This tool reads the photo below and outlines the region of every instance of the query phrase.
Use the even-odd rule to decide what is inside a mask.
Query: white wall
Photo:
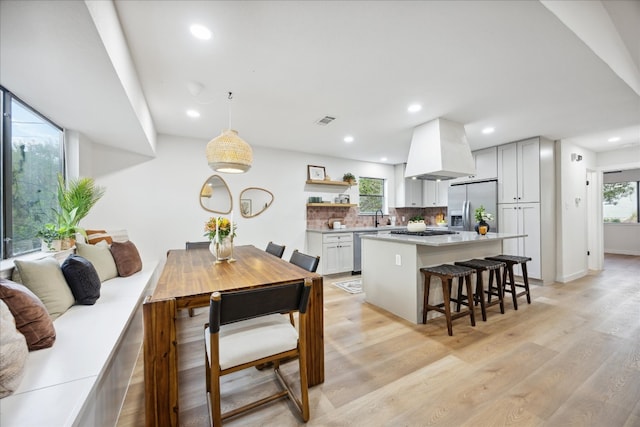
[[[557,242],[557,251],[559,258],[556,281],[563,282],[574,280],[587,274],[588,268],[587,252],[588,248],[587,233],[587,194],[586,185],[587,169],[595,169],[596,159],[595,153],[565,141],[557,144],[557,160],[559,164],[559,188],[557,192],[558,237]],[[582,155],[582,161],[571,161],[571,153]]]
[[[203,183],[213,172],[208,166],[205,155],[206,141],[162,135],[158,139],[156,157],[151,159],[96,144],[84,152],[90,158],[81,158],[83,164],[92,165],[89,175],[95,177],[97,184],[106,187],[106,193],[82,224],[83,228],[114,229],[127,228],[131,239],[145,256],[164,257],[168,249],[183,248],[186,240],[203,241],[204,223],[213,214],[202,209],[199,203],[199,192]],[[342,174],[348,171],[355,175],[385,178],[393,182],[393,166],[270,149],[254,146],[254,163],[248,174],[220,174],[230,187],[233,196],[234,218],[238,225],[236,244],[250,244],[263,248],[271,240],[287,246],[284,256],[287,260],[294,249],[305,250],[306,206],[308,196],[325,196],[325,200],[336,196],[336,192],[324,194],[305,185],[308,164],[324,166],[333,180],[341,180]],[[271,207],[258,217],[247,219],[240,217],[238,204],[240,192],[247,187],[262,187],[274,193],[274,201]],[[349,190],[352,202],[357,203],[357,186]],[[393,201],[393,185],[389,185],[389,197]]]

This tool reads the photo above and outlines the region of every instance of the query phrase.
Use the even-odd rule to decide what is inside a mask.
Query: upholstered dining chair
[[[199,241],[195,242],[187,241],[185,244],[185,249],[187,250],[200,249],[208,249],[211,242],[209,241]],[[189,317],[193,317],[194,315],[194,311],[193,307],[188,309]]]
[[[289,262],[294,264],[310,272],[316,272],[319,264],[320,257],[316,255],[316,257],[299,252],[296,248],[292,254]]]
[[[213,426],[220,427],[223,420],[255,408],[283,397],[289,397],[305,423],[309,418],[306,346],[306,333],[307,309],[312,280],[308,278],[297,283],[265,287],[233,292],[214,292],[210,299],[209,323],[205,327],[204,335],[205,347],[206,386],[210,406],[210,415]],[[224,413],[221,412],[221,390],[220,377],[237,371],[268,364],[273,367],[276,378],[281,390],[273,394]],[[300,400],[294,393],[291,386],[280,371],[280,361],[298,357],[300,384]],[[299,332],[279,313],[298,310],[300,323]]]
[[[285,250],[285,245],[280,245],[276,244],[271,241],[270,241],[267,246],[265,250],[266,252],[271,254],[280,258],[282,258],[283,254]]]

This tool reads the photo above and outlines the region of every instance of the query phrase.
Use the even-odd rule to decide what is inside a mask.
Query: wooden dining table
[[[323,277],[305,270],[253,246],[248,245],[234,247],[233,254],[235,261],[217,263],[208,249],[170,250],[167,255],[167,259],[155,290],[145,301],[143,307],[144,343],[145,425],[150,426],[179,426],[178,394],[178,360],[176,322],[178,310],[209,306],[210,295],[216,291],[231,291],[298,282],[310,277],[313,283],[308,307],[307,338],[307,371],[309,387],[324,382]]]

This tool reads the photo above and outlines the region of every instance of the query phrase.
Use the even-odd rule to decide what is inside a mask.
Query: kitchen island
[[[365,300],[413,323],[422,323],[423,284],[423,277],[419,270],[423,267],[496,255],[502,253],[502,241],[525,236],[521,234],[491,233],[481,236],[474,232],[463,232],[457,234],[433,236],[419,236],[391,234],[366,235],[362,237],[362,278]],[[429,297],[436,301],[442,301],[442,289],[433,283]],[[440,313],[429,312],[429,318],[434,317]]]

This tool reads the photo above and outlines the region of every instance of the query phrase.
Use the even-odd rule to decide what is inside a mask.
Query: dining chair
[[[185,244],[185,250],[202,249],[208,249],[211,242],[209,241],[199,241],[195,242],[187,241]],[[193,317],[194,315],[194,308],[190,308],[188,309],[189,317]]]
[[[310,272],[316,272],[319,264],[320,257],[316,255],[316,257],[299,252],[296,248],[292,254],[289,262],[294,264]]]
[[[285,245],[278,245],[270,241],[267,246],[265,250],[267,252],[271,254],[280,258],[282,258],[283,254],[285,250]]]
[[[221,426],[222,420],[232,417],[283,397],[289,397],[304,422],[308,421],[309,413],[306,348],[307,344],[306,329],[308,301],[312,282],[309,277],[297,283],[264,287],[232,292],[214,292],[210,299],[209,322],[204,329],[206,378],[206,389],[210,405],[210,415],[213,426]],[[223,413],[221,411],[221,390],[220,377],[241,370],[267,364],[272,367],[281,391]],[[298,357],[300,385],[300,400],[279,369],[281,360]],[[280,313],[298,310],[300,325],[297,331]]]
[[[185,249],[187,250],[196,249],[208,249],[211,242],[209,241],[203,241],[193,242],[187,241],[185,245]]]

